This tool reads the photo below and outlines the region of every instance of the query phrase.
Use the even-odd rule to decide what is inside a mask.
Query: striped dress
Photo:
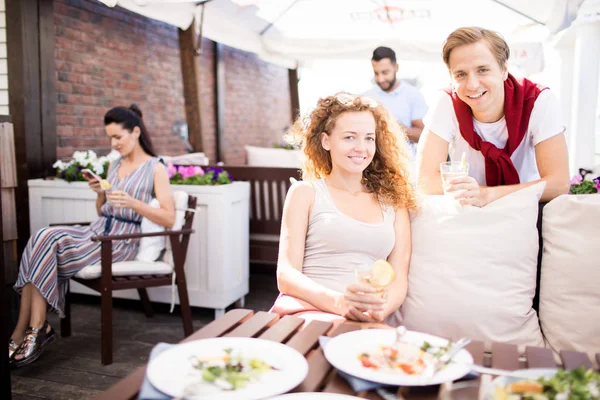
[[[107,202],[101,208],[101,216],[89,226],[79,227],[54,227],[42,228],[29,239],[21,260],[18,278],[14,287],[19,294],[25,284],[32,283],[41,293],[51,307],[60,317],[64,317],[64,302],[68,280],[84,267],[100,263],[101,258],[100,243],[91,240],[92,236],[140,233],[141,215],[128,208],[116,208]],[[112,190],[121,190],[148,204],[153,196],[154,182],[154,168],[161,159],[154,157],[144,163],[125,177],[119,180],[117,172],[122,159],[118,159],[111,165],[107,177],[112,186]],[[138,239],[113,242],[112,253],[114,262],[134,260],[138,249]]]

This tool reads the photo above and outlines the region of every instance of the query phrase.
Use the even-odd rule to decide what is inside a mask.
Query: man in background
[[[398,80],[396,77],[398,70],[398,66],[395,53],[391,48],[385,47],[379,47],[374,50],[371,62],[373,68],[376,85],[364,94],[381,103],[390,113],[406,130],[412,152],[411,157],[414,163],[416,156],[416,144],[419,140],[422,131],[424,126],[422,120],[427,111],[427,105],[423,96],[418,89],[407,82]]]

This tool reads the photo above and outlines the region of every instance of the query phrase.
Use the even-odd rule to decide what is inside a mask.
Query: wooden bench
[[[229,172],[236,181],[248,181],[251,185],[250,208],[250,242],[249,257],[251,262],[266,264],[277,264],[280,229],[283,206],[286,194],[291,185],[290,178],[300,179],[300,170],[293,168],[259,167],[246,166],[220,166]]]

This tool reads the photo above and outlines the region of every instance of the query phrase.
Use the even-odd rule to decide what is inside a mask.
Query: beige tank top
[[[331,197],[326,182],[322,179],[311,182],[316,192],[314,204],[310,214],[305,246],[303,273],[318,283],[330,289],[343,292],[348,284],[356,282],[356,271],[368,269],[375,260],[382,259],[387,259],[395,244],[395,234],[394,229],[395,213],[392,207],[382,205],[383,222],[375,224],[366,223],[354,219],[344,214],[337,209]]]

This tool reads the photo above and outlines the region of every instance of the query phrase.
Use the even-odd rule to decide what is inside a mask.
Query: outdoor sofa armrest
[[[184,230],[166,231],[162,232],[142,233],[123,235],[96,236],[92,237],[91,241],[98,241],[103,242],[117,240],[121,240],[134,239],[146,237],[165,236],[173,236],[184,235],[194,233],[194,229],[182,229]]]

